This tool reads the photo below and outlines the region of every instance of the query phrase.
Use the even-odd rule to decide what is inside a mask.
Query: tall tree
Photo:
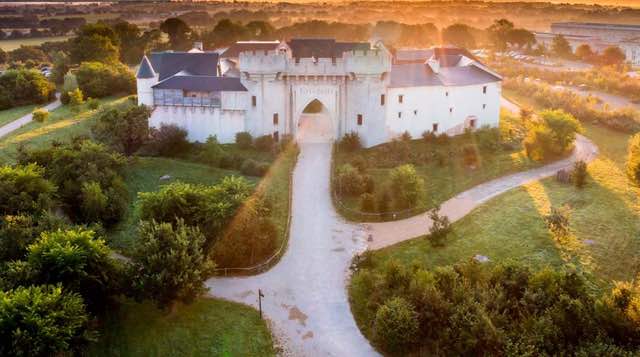
[[[470,27],[464,24],[454,24],[449,26],[442,31],[442,40],[447,44],[449,44],[464,48],[473,48],[477,45],[471,31]]]
[[[600,57],[600,62],[604,65],[618,65],[623,64],[626,58],[625,54],[619,47],[615,46],[610,46],[605,49]]]
[[[190,35],[192,34],[192,30],[185,22],[178,18],[169,18],[162,22],[160,26],[161,31],[165,32],[169,37],[170,44],[173,49],[183,49],[188,47],[189,43]]]
[[[517,28],[519,29],[514,29],[510,30],[507,34],[507,42],[512,45],[514,45],[520,48],[526,47],[531,48],[536,42],[535,36],[532,32],[521,28]]]
[[[504,19],[495,20],[493,24],[486,29],[489,34],[490,39],[496,49],[501,50],[506,49],[508,40],[509,32],[514,29],[514,25],[510,20]]]
[[[91,24],[82,26],[79,30],[76,37],[71,40],[70,53],[70,59],[72,63],[78,64],[82,62],[93,61],[108,63],[113,63],[119,61],[119,39],[113,28],[101,23]]]
[[[582,60],[588,60],[592,58],[594,54],[591,48],[588,44],[581,44],[576,48],[575,55]]]
[[[551,48],[554,54],[559,57],[564,58],[569,58],[573,55],[572,49],[569,43],[564,36],[560,35],[556,35],[553,39]]]

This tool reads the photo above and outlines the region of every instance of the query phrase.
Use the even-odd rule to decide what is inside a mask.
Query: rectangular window
[[[449,92],[447,92],[449,91],[445,92],[445,96],[449,97],[447,96],[449,96]]]
[[[273,125],[278,125],[279,120],[279,116],[278,113],[274,113],[273,116]]]
[[[415,117],[416,114],[417,116],[418,111],[416,110],[413,111]]]
[[[279,140],[279,132],[277,131],[276,130],[273,134],[273,138],[275,142],[278,142]]]
[[[385,105],[385,94],[381,94],[380,99],[380,105],[383,106]]]
[[[361,114],[357,114],[357,125],[360,126],[363,124],[363,115]]]
[[[469,122],[470,129],[471,128],[475,128],[476,126],[476,119],[471,119]]]
[[[487,86],[483,86],[483,94],[486,94],[487,92]]]
[[[450,107],[449,110],[450,113],[454,112],[453,111],[453,107]]]
[[[252,107],[256,107],[257,103],[257,99],[256,96],[252,96],[251,99]]]
[[[485,109],[486,109],[486,104],[483,104],[482,108]]]
[[[432,123],[432,132],[434,133],[438,132],[438,123],[434,123],[433,125]]]
[[[403,103],[403,95],[399,95],[398,97],[398,101],[399,103]]]
[[[402,116],[402,112],[398,112],[398,118],[401,118]]]

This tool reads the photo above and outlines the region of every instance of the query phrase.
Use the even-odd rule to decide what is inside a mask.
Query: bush
[[[270,135],[266,135],[258,137],[254,140],[254,145],[257,150],[265,152],[269,152],[274,150],[275,146],[275,142],[272,136]]]
[[[586,183],[587,175],[588,175],[587,170],[587,165],[584,161],[580,160],[575,162],[571,177],[575,187],[579,188],[583,188]]]
[[[549,214],[543,217],[549,229],[555,234],[559,236],[566,236],[569,232],[569,219],[568,212],[564,209],[552,207]]]
[[[252,147],[253,143],[253,138],[250,133],[246,132],[237,132],[235,136],[235,141],[239,148],[242,149],[249,149]]]
[[[55,95],[55,86],[51,83],[37,70],[32,70],[21,69],[17,70],[8,70],[0,75],[0,110],[8,109],[13,107],[31,104],[41,104],[53,99]]]
[[[203,283],[213,271],[214,265],[209,259],[207,253],[204,249],[206,238],[197,227],[188,227],[182,219],[177,219],[174,224],[140,221],[137,244],[133,257],[132,271],[133,287],[139,298],[145,298],[153,300],[161,307],[169,307],[177,300],[185,302],[190,302],[196,297],[206,291]]]
[[[475,137],[479,148],[484,151],[493,152],[497,151],[500,147],[500,129],[496,128],[484,127],[472,132]]]
[[[68,99],[68,104],[76,107],[82,105],[84,102],[84,96],[82,91],[78,88],[75,89],[67,93],[69,100]]]
[[[419,328],[417,314],[413,306],[403,298],[396,297],[389,300],[378,309],[375,316],[374,327],[376,340],[385,350],[392,351],[403,351],[416,342]]]
[[[463,157],[463,161],[466,166],[474,166],[478,164],[478,153],[476,147],[473,145],[467,145],[463,147],[462,151]]]
[[[405,131],[401,134],[400,139],[400,140],[406,142],[410,142],[412,140],[412,136],[411,135],[408,131]]]
[[[371,193],[364,192],[360,197],[360,210],[363,212],[372,213],[376,211],[376,205],[375,196]]]
[[[150,138],[142,149],[143,153],[152,156],[177,157],[182,156],[190,150],[191,145],[187,139],[187,133],[184,129],[172,124],[173,125],[162,124],[159,129],[154,128],[150,128]]]
[[[105,109],[98,113],[96,120],[91,129],[94,136],[102,142],[108,145],[115,150],[127,155],[131,155],[140,149],[149,136],[148,120],[151,114],[151,110],[147,107],[143,105],[123,105],[125,106]]]
[[[432,143],[436,142],[437,138],[437,136],[434,132],[430,131],[425,131],[422,133],[422,137],[425,143]]]
[[[394,193],[395,201],[395,205],[397,209],[405,209],[415,207],[424,192],[424,180],[418,176],[413,165],[407,164],[396,167],[393,169],[390,175],[391,189]]]
[[[0,167],[0,215],[32,214],[47,210],[52,207],[56,188],[50,181],[44,178],[45,174],[44,169],[35,164],[28,164],[25,166],[18,166],[14,167],[6,166]]]
[[[640,134],[636,134],[630,138],[628,146],[628,153],[626,167],[627,175],[631,182],[640,187]]]
[[[278,229],[269,217],[270,209],[266,203],[256,199],[252,199],[244,205],[242,209],[234,219],[233,223],[216,244],[214,248],[213,258],[220,267],[245,267],[252,266],[265,261],[276,251],[278,242]]]
[[[34,243],[44,231],[53,231],[65,228],[67,223],[64,220],[49,213],[43,213],[35,215],[7,215],[0,218],[0,263],[10,261],[23,259],[26,255],[28,246]]]
[[[38,109],[32,112],[32,120],[41,123],[45,122],[48,118],[50,114],[48,110],[44,109]]]
[[[90,110],[95,110],[99,108],[100,106],[100,101],[94,98],[88,98],[87,101],[87,105]]]
[[[82,299],[79,295],[71,293],[64,293],[61,286],[33,286],[19,288],[9,291],[0,291],[0,347],[0,356],[55,356],[79,354],[82,348],[92,340],[89,328],[89,317],[86,312]]]
[[[159,191],[139,193],[140,215],[143,220],[160,222],[174,223],[179,219],[183,219],[186,225],[197,227],[207,236],[207,252],[212,247],[221,234],[228,221],[235,215],[236,211],[251,194],[252,190],[248,181],[244,178],[228,176],[215,186],[199,186],[178,182],[163,186]]]
[[[572,115],[568,114],[561,110],[545,110],[539,114],[541,121],[531,126],[524,141],[524,145],[528,156],[532,159],[538,161],[547,160],[564,154],[573,147],[576,136],[582,129],[578,121]]]
[[[338,145],[340,149],[348,152],[352,152],[361,149],[362,145],[360,137],[357,132],[351,132],[345,134],[340,141]]]
[[[336,171],[334,186],[336,190],[340,195],[355,196],[359,195],[365,191],[365,183],[363,175],[354,167],[349,164],[343,164]]]
[[[452,227],[448,217],[446,216],[440,215],[440,207],[436,207],[429,210],[428,215],[431,221],[431,225],[429,229],[428,238],[430,243],[434,246],[443,246],[446,238],[451,231],[452,231]]]
[[[135,77],[128,67],[120,63],[108,64],[97,62],[83,62],[75,72],[77,80],[78,86],[86,96],[94,98],[99,98],[120,93],[127,94],[135,93],[136,85]]]
[[[265,162],[258,162],[252,159],[245,159],[242,164],[240,170],[243,175],[253,176],[260,177],[266,175],[270,167],[270,164]]]
[[[221,166],[221,162],[223,157],[225,153],[222,147],[215,136],[209,136],[206,141],[202,146],[196,157],[197,161],[216,167]]]
[[[110,151],[102,145],[88,140],[76,140],[70,143],[57,143],[48,148],[44,148],[36,150],[21,150],[18,154],[18,161],[22,164],[35,163],[45,168],[44,176],[58,187],[58,195],[62,201],[63,207],[73,221],[81,223],[99,222],[106,225],[111,225],[117,222],[127,210],[129,195],[122,177],[126,161],[121,155]],[[93,211],[90,215],[84,208],[90,206],[97,209],[95,202],[88,202],[97,198],[89,194],[91,190],[87,185],[91,185],[94,193],[98,184],[101,195],[105,195],[107,201],[100,212]]]

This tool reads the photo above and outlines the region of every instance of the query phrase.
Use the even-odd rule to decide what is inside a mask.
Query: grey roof
[[[344,52],[355,50],[370,50],[372,46],[367,42],[337,42],[333,39],[307,38],[297,38],[289,41],[288,44],[291,49],[293,57],[298,58],[311,58],[309,57],[324,58],[341,57]]]
[[[247,91],[238,78],[212,76],[194,75],[186,73],[179,73],[153,86],[154,89],[173,89],[197,91],[203,92],[226,91]]]
[[[404,49],[396,50],[394,56],[394,62],[399,63],[422,63],[434,56],[440,61],[441,66],[455,66],[463,56],[473,60],[478,61],[469,51],[463,48],[448,46],[444,46],[442,47],[436,47],[428,49]]]
[[[167,52],[155,52],[151,54],[151,63],[156,72],[159,73],[159,80],[161,81],[181,71],[187,71],[193,75],[200,75],[213,76],[217,75],[218,54],[214,52],[198,52],[194,53],[165,51]]]
[[[240,41],[233,44],[222,53],[220,57],[223,58],[238,58],[240,53],[240,52],[251,51],[268,51],[276,49],[279,43],[274,41],[248,41],[244,42]]]
[[[141,79],[150,78],[154,78],[155,76],[155,72],[147,56],[143,56],[140,66],[137,73],[136,77]]]
[[[500,81],[501,79],[486,71],[474,65],[464,66],[441,67],[438,73],[434,73],[427,64],[419,63],[406,63],[402,64],[393,64],[390,76],[390,87],[394,88],[428,86],[459,86],[480,84]]]

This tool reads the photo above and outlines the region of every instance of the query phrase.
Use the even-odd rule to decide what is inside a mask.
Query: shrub
[[[544,217],[545,222],[551,231],[555,234],[561,236],[566,236],[569,232],[569,219],[568,212],[564,209],[552,207],[549,214]]]
[[[376,207],[375,196],[371,193],[364,192],[360,197],[360,207],[361,211],[369,213],[375,212],[376,211]]]
[[[365,190],[365,185],[363,176],[356,168],[349,164],[342,164],[336,171],[335,179],[334,183],[336,191],[341,195],[354,196],[360,195]]]
[[[105,109],[98,113],[95,123],[91,129],[94,136],[99,140],[114,149],[126,155],[131,155],[141,148],[149,136],[148,120],[151,114],[151,110],[147,107],[143,105],[126,105],[122,107],[116,107]]]
[[[252,147],[253,143],[253,138],[250,133],[246,132],[237,132],[235,136],[235,141],[239,148],[242,149],[249,149]]]
[[[437,143],[441,145],[448,145],[450,141],[450,136],[443,132],[437,136]]]
[[[226,155],[221,144],[218,141],[216,136],[209,136],[205,142],[205,143],[200,146],[198,151],[196,155],[196,160],[198,161],[215,167],[219,167],[223,156]]]
[[[531,126],[524,141],[525,148],[529,157],[534,160],[546,160],[563,154],[572,148],[575,140],[576,134],[582,130],[580,124],[572,115],[568,114],[561,110],[545,110],[539,114],[541,121]]]
[[[78,88],[75,89],[67,93],[69,100],[68,99],[68,104],[76,107],[81,105],[84,103],[84,99],[83,92]]]
[[[405,131],[401,134],[400,139],[401,141],[408,142],[412,140],[412,136],[411,135],[408,131]]]
[[[417,314],[413,306],[403,298],[396,297],[389,300],[377,310],[374,323],[375,337],[376,341],[382,345],[385,350],[400,352],[405,350],[416,342],[419,328]]]
[[[576,188],[583,188],[586,183],[587,175],[587,165],[584,161],[580,160],[575,162],[571,177]]]
[[[452,231],[452,227],[448,217],[446,216],[440,215],[440,207],[435,207],[428,211],[428,216],[431,221],[431,225],[429,229],[428,239],[430,243],[434,246],[443,246],[446,238],[451,231]]]
[[[86,96],[94,98],[99,98],[120,93],[129,94],[134,93],[136,86],[135,77],[128,67],[120,63],[108,64],[97,62],[83,62],[75,72],[77,80],[78,86]]]
[[[211,248],[220,235],[227,222],[233,217],[240,206],[250,195],[252,191],[250,184],[245,178],[228,176],[215,186],[199,186],[178,182],[163,186],[159,191],[139,193],[140,211],[141,219],[149,221],[175,223],[177,219],[183,219],[186,225],[199,227],[201,232],[207,236],[207,251]]]
[[[437,138],[437,136],[434,132],[430,131],[425,131],[422,133],[422,137],[425,143],[432,143],[436,142]]]
[[[10,261],[22,259],[26,256],[27,247],[36,241],[44,231],[53,231],[66,228],[66,222],[62,219],[50,213],[42,213],[35,215],[7,215],[0,218],[0,263]]]
[[[478,147],[484,151],[493,152],[497,151],[500,147],[500,129],[496,128],[484,127],[475,131],[473,134],[477,140]]]
[[[142,153],[153,156],[176,157],[182,156],[190,150],[191,145],[187,139],[187,134],[186,130],[175,125],[162,124],[159,129],[151,127],[149,131],[150,137],[148,141],[142,149]]]
[[[234,222],[215,245],[213,254],[213,258],[220,267],[248,267],[263,262],[271,256],[277,250],[278,236],[278,229],[269,217],[270,209],[266,203],[256,199],[252,199],[246,203],[233,221]]]
[[[414,207],[417,203],[424,191],[424,180],[418,176],[413,165],[406,164],[397,167],[393,169],[390,175],[391,189],[394,193],[395,205],[397,209],[405,209]]]
[[[640,186],[640,134],[636,134],[630,138],[628,146],[628,153],[626,167],[627,175],[631,182],[636,185]]]
[[[478,164],[478,153],[476,147],[473,145],[467,145],[463,147],[462,151],[463,157],[463,161],[466,166],[474,166]]]
[[[37,70],[32,70],[20,69],[16,70],[10,69],[0,75],[0,110],[29,104],[44,103],[54,98],[55,92],[55,86],[51,83]]]
[[[42,123],[48,119],[49,115],[50,114],[48,110],[44,109],[38,109],[32,112],[32,120],[33,120],[39,123]]]
[[[362,145],[360,137],[357,132],[351,132],[345,134],[340,141],[338,145],[340,149],[348,152],[352,152],[361,149]]]
[[[390,205],[391,199],[392,201],[391,195],[388,189],[384,189],[378,197],[377,204],[376,206],[379,213],[386,213],[390,211]]]
[[[6,166],[0,167],[0,215],[31,214],[46,210],[52,207],[56,188],[51,182],[44,177],[44,169],[35,164],[28,164],[25,166],[18,166],[14,167]]]
[[[213,271],[214,265],[209,259],[207,253],[204,249],[206,238],[197,227],[188,227],[182,219],[177,219],[174,224],[142,221],[139,227],[137,245],[133,255],[132,272],[133,288],[139,298],[145,298],[153,300],[161,307],[169,307],[177,300],[185,302],[190,302],[196,297],[206,291],[203,283]]]
[[[254,145],[257,150],[265,152],[273,151],[275,147],[275,143],[274,138],[270,135],[265,135],[263,136],[257,137],[254,141]]]
[[[270,164],[265,162],[258,162],[252,159],[245,159],[242,164],[240,170],[243,175],[253,176],[260,177],[266,175],[270,167]]]
[[[353,167],[357,168],[360,173],[366,173],[368,168],[368,163],[366,159],[363,155],[356,155],[350,162],[350,163]]]
[[[22,287],[9,291],[0,291],[0,342],[0,356],[53,356],[79,354],[82,348],[92,340],[89,328],[89,319],[82,298],[77,294],[63,292],[62,286],[32,286]]]
[[[90,110],[95,110],[99,108],[100,106],[100,101],[94,98],[88,98],[87,101],[87,105]]]
[[[126,211],[129,199],[129,194],[124,184],[122,176],[126,161],[121,155],[112,152],[102,145],[91,141],[79,139],[69,143],[58,143],[46,148],[35,150],[21,150],[18,155],[18,161],[22,164],[35,163],[45,168],[45,177],[58,187],[58,194],[68,215],[76,222],[85,223],[99,222],[109,226],[116,223]],[[94,190],[99,185],[101,193],[107,197],[107,203],[96,218],[96,211],[88,215],[84,208],[94,204],[86,201],[97,198],[89,195],[88,182],[92,185]]]

